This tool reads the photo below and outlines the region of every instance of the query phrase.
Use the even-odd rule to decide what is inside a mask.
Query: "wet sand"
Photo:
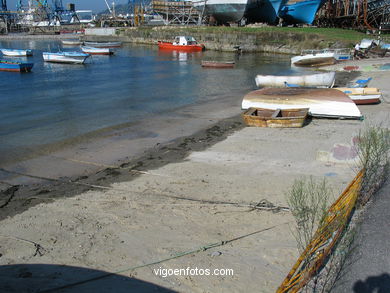
[[[71,283],[84,277],[75,272],[63,277],[59,269],[54,267],[49,272],[27,264],[51,264],[72,266],[104,271],[139,280],[178,292],[250,292],[254,291],[273,292],[283,279],[295,261],[298,254],[292,233],[293,219],[286,207],[286,192],[294,180],[303,176],[326,177],[333,187],[335,198],[354,176],[354,161],[336,153],[337,148],[350,146],[352,139],[367,122],[388,122],[389,96],[385,95],[383,104],[359,107],[368,121],[315,119],[302,129],[273,129],[244,127],[239,114],[242,97],[229,97],[223,106],[220,101],[197,106],[176,116],[162,117],[145,128],[145,138],[131,139],[131,128],[119,131],[113,136],[108,132],[106,139],[83,143],[42,157],[33,158],[34,163],[7,167],[17,173],[27,173],[61,180],[53,182],[15,175],[5,178],[1,197],[0,264],[14,266],[14,270],[0,266],[0,280],[7,281],[7,292],[43,290]],[[173,276],[165,278],[154,273],[153,268],[180,269],[188,267],[208,269],[221,268],[234,269],[234,276]],[[389,91],[388,72],[374,73],[371,85]],[[76,292],[100,289],[96,280],[68,288],[63,292]],[[153,265],[133,270],[129,268],[159,261],[181,253],[195,251],[199,251]],[[354,76],[347,73],[338,75],[337,83],[341,86]],[[114,288],[121,281],[109,276],[104,282]],[[216,243],[222,244],[209,249],[201,247]],[[23,187],[16,182],[30,183]],[[146,285],[142,290],[151,292]]]

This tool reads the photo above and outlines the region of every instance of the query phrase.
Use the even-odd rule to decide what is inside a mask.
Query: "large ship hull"
[[[247,6],[245,16],[249,23],[260,22],[268,23],[270,24],[274,24],[278,22],[278,15],[281,8],[286,4],[288,0],[249,0]]]
[[[204,13],[204,15],[208,15],[213,17],[217,23],[223,24],[226,23],[235,23],[240,21],[244,16],[247,5],[248,0],[205,0],[207,1],[201,0],[193,0],[193,6],[198,10]]]
[[[292,24],[313,24],[316,14],[320,7],[324,4],[325,0],[308,0],[304,1],[296,2],[292,4],[287,3],[287,5],[283,6],[279,13],[279,15],[285,23]]]

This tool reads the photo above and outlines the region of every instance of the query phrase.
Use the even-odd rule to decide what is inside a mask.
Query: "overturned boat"
[[[304,87],[315,87],[328,88],[333,87],[335,80],[335,72],[325,72],[325,73],[302,75],[290,75],[286,76],[270,75],[257,75],[255,79],[257,87],[284,87],[288,84]]]
[[[286,109],[309,108],[309,115],[316,117],[339,118],[346,118],[359,119],[361,114],[355,103],[343,92],[333,89],[301,88],[264,88],[259,90],[253,91],[244,96],[242,103],[242,109],[256,108],[277,109],[285,110]]]

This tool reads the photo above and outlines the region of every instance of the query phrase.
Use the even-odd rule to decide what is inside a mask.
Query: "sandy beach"
[[[389,128],[390,71],[338,72],[337,85],[342,86],[350,79],[373,77],[369,87],[378,87],[383,93],[382,103],[375,105],[359,106],[365,120],[312,119],[305,127],[297,129],[281,129],[245,127],[240,116],[242,96],[227,95],[224,106],[219,101],[193,106],[172,115],[163,115],[145,126],[145,137],[131,140],[131,132],[137,125],[99,133],[99,138],[52,151],[6,167],[11,173],[2,172],[0,207],[0,291],[9,292],[253,292],[274,292],[299,256],[293,233],[294,220],[287,208],[286,195],[294,180],[304,177],[326,178],[333,189],[333,198],[337,198],[356,173],[355,159],[349,152],[353,139],[366,124],[380,124]],[[179,275],[165,276],[160,273],[188,268],[212,271],[210,275]],[[328,69],[339,71],[343,66],[360,64],[360,61],[351,61]],[[388,58],[364,60],[373,64],[389,63]],[[218,276],[216,272],[229,272],[229,275]],[[35,175],[29,178],[20,174]],[[51,182],[43,178],[56,179]]]

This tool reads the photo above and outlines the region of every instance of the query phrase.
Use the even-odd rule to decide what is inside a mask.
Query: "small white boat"
[[[110,48],[98,48],[87,46],[82,46],[81,49],[83,52],[88,54],[95,55],[109,55],[113,54],[113,50]]]
[[[90,55],[85,53],[79,52],[43,52],[43,58],[45,62],[67,63],[74,64],[83,64],[85,61]]]
[[[74,39],[75,40],[71,39],[73,40],[67,39],[69,40],[61,40],[61,41],[63,45],[74,46],[78,46],[82,44],[82,42],[80,40]]]
[[[346,94],[358,105],[362,105],[375,104],[380,103],[380,100],[382,96],[382,93],[376,88],[333,88],[340,91],[341,91]]]
[[[96,48],[112,48],[121,47],[122,43],[123,42],[91,42],[85,41],[84,44],[86,46],[88,46]]]
[[[295,56],[291,58],[291,64],[299,66],[318,66],[329,65],[333,64],[337,61],[350,60],[351,58],[351,50],[347,48],[343,48],[339,49],[334,49],[312,50],[303,50],[300,56]]]
[[[255,79],[257,87],[285,87],[286,83],[303,87],[310,87],[329,88],[333,87],[335,80],[335,72],[327,72],[323,73],[315,74],[292,76],[294,75],[288,76],[266,75],[257,75]]]
[[[343,92],[333,89],[301,88],[264,88],[259,90],[253,91],[244,96],[242,103],[242,109],[257,108],[275,109],[287,110],[285,109],[309,108],[309,115],[317,117],[342,118],[352,118],[356,119],[361,117],[361,113],[355,103]]]
[[[11,49],[1,49],[2,54],[6,56],[19,57],[21,57],[32,56],[33,54],[32,50],[28,49],[27,50]]]

